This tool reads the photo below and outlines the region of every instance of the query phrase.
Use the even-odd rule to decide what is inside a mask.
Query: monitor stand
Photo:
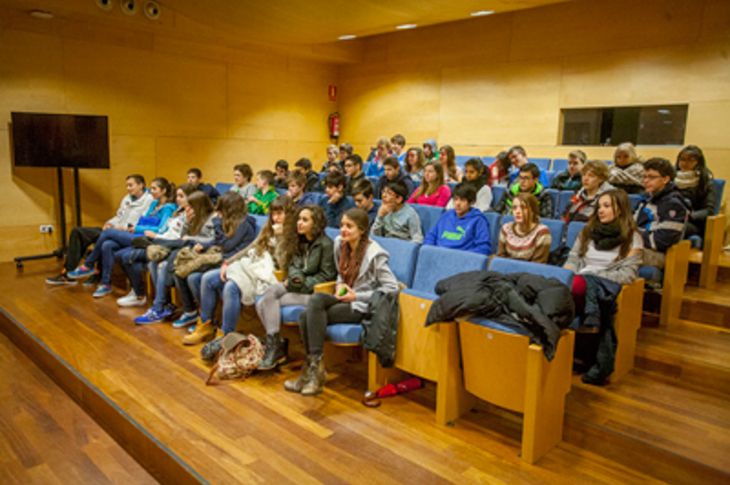
[[[66,221],[65,206],[65,198],[62,167],[56,167],[57,171],[58,193],[57,204],[59,208],[59,221],[61,240],[61,246],[50,253],[26,256],[15,257],[14,260],[18,271],[22,271],[24,266],[25,261],[45,259],[54,257],[60,259],[64,257],[67,249]],[[81,214],[79,172],[77,167],[73,167],[74,189],[75,213],[75,223],[76,227],[81,226]]]

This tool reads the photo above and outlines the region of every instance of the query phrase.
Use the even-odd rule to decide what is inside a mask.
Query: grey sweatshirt
[[[145,190],[144,194],[139,197],[134,198],[130,195],[125,196],[121,202],[115,216],[108,220],[106,223],[112,225],[113,227],[126,230],[129,226],[133,226],[137,224],[139,218],[145,214],[154,200],[151,194]]]
[[[400,210],[388,214],[382,217],[378,215],[372,225],[371,234],[376,236],[397,238],[404,240],[410,240],[417,243],[423,243],[423,234],[421,228],[420,219],[415,209],[404,203]]]

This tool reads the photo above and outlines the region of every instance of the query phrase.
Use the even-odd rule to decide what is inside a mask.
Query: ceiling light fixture
[[[29,12],[29,15],[34,18],[39,19],[48,20],[54,18],[54,14],[52,12],[43,10],[33,10]]]
[[[356,38],[358,36],[351,34],[345,34],[347,35],[342,35],[338,37],[338,40],[351,40]]]
[[[413,29],[417,27],[417,24],[404,24],[396,26],[396,29],[401,30],[406,30]]]
[[[492,10],[479,10],[481,11],[472,12],[470,15],[473,17],[477,17],[490,15],[496,13]]]

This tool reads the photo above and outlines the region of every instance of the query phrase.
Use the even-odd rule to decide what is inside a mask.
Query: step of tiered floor
[[[42,279],[54,269],[47,262],[29,263],[24,275],[15,275],[13,265],[0,265],[5,277],[0,283],[0,328],[104,427],[133,456],[156,477],[175,482],[212,481],[396,483],[430,482],[571,482],[632,483],[656,480],[675,483],[718,483],[730,481],[730,435],[729,378],[720,354],[730,355],[730,343],[721,329],[686,324],[667,329],[641,328],[638,347],[638,368],[620,382],[601,388],[583,385],[577,378],[566,404],[565,440],[532,467],[519,460],[520,416],[483,404],[448,428],[433,423],[433,386],[385,401],[379,409],[367,409],[360,402],[365,384],[365,368],[361,363],[332,367],[325,393],[313,399],[284,392],[282,382],[296,373],[292,368],[210,388],[203,383],[208,370],[198,357],[198,349],[179,345],[184,332],[163,324],[136,328],[130,321],[141,310],[117,308],[112,298],[92,300],[89,289],[78,287],[47,288]],[[301,348],[292,334],[295,354],[301,356]]]

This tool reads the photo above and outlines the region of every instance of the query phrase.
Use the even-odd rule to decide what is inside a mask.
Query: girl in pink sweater
[[[437,162],[430,162],[424,167],[423,181],[420,187],[415,190],[407,202],[413,204],[418,204],[445,207],[451,196],[451,190],[444,182],[444,176],[443,167]]]

